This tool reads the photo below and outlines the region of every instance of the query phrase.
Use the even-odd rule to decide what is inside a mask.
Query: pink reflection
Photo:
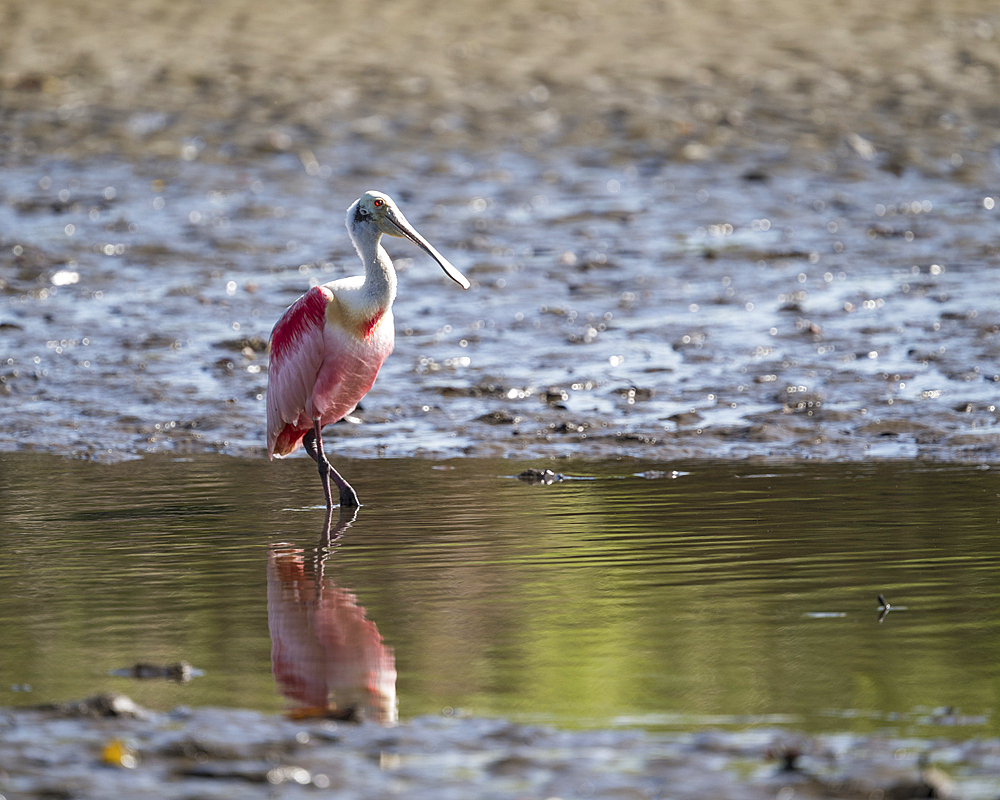
[[[365,718],[392,725],[397,719],[396,673],[393,649],[385,644],[375,624],[368,620],[354,593],[338,586],[324,574],[327,551],[324,547],[306,550],[279,543],[269,550],[267,574],[268,617],[272,651],[272,670],[280,692],[299,706],[291,713],[295,716],[331,716],[341,718]]]

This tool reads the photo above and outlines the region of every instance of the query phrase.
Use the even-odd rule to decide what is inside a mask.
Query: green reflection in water
[[[649,726],[780,722],[807,730],[927,731],[957,719],[936,709],[955,707],[961,714],[948,735],[996,734],[999,566],[995,546],[1000,480],[994,470],[918,463],[782,465],[724,462],[660,465],[629,462],[560,464],[562,472],[590,479],[533,487],[508,477],[526,465],[499,461],[378,460],[343,465],[366,505],[326,561],[326,576],[353,594],[395,653],[401,717],[451,708],[573,725],[641,724]],[[219,704],[278,710],[286,707],[271,677],[265,580],[268,548],[278,542],[314,547],[322,526],[321,493],[310,461],[277,464],[207,456],[187,461],[158,457],[109,466],[30,454],[0,455],[0,705],[66,700],[113,688],[152,706]],[[207,673],[189,684],[137,683],[107,673],[137,661],[168,663],[183,658]],[[678,479],[637,477],[653,468],[689,470]],[[880,591],[897,607],[879,624],[875,596]]]

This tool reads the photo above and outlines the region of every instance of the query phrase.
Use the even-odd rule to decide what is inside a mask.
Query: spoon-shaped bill
[[[407,239],[421,248],[439,264],[447,275],[464,289],[468,289],[471,285],[469,281],[421,235],[412,227],[397,209],[389,208],[384,220],[389,224],[386,233]]]

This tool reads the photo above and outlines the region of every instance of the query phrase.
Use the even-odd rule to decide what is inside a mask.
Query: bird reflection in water
[[[267,575],[268,619],[272,650],[272,669],[279,691],[297,705],[289,714],[295,718],[318,717],[350,720],[367,719],[391,725],[397,720],[396,673],[393,649],[385,644],[375,624],[366,618],[366,613],[353,592],[337,585],[331,575],[331,559],[345,530],[352,524],[356,511],[350,508],[333,524],[329,515],[319,544],[309,550],[286,544],[274,544],[269,551]]]

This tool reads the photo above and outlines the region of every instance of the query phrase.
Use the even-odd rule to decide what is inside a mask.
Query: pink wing
[[[268,444],[270,456],[284,456],[296,449],[317,418],[324,425],[338,421],[351,412],[373,384],[382,364],[393,348],[393,319],[389,308],[361,324],[356,332],[328,324],[325,311],[335,295],[327,286],[318,286],[310,290],[286,311],[272,332],[268,396]]]
[[[326,325],[325,310],[333,295],[331,291],[320,285],[311,289],[294,303],[277,322],[271,334],[267,406],[268,450],[270,456],[288,454],[298,447],[303,437],[314,425],[307,408],[324,359],[324,329]]]

